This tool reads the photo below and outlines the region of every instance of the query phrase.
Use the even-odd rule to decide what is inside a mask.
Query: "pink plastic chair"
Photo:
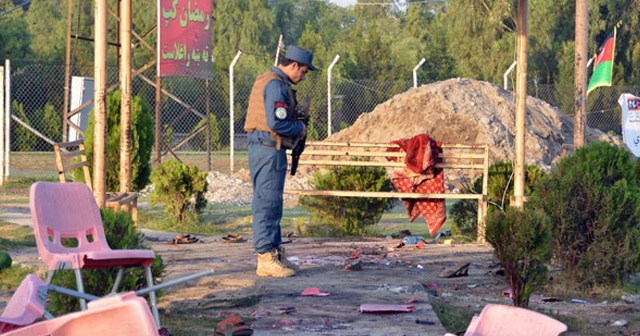
[[[56,270],[69,269],[74,270],[77,284],[77,289],[80,293],[84,293],[84,287],[81,273],[81,269],[98,269],[112,267],[120,267],[111,292],[116,294],[122,278],[125,267],[140,266],[145,267],[148,288],[153,287],[153,278],[151,270],[151,264],[155,257],[155,253],[151,250],[140,249],[120,250],[112,250],[107,242],[99,209],[90,188],[83,183],[72,182],[68,183],[36,182],[30,188],[30,206],[37,246],[40,257],[47,266],[49,271],[46,283],[50,284]],[[160,328],[155,292],[149,291],[152,312],[158,328]],[[60,241],[64,238],[70,238],[75,244],[70,247],[66,246]],[[80,298],[81,309],[86,309],[86,301]]]
[[[147,335],[152,336],[159,335],[154,319],[145,300],[132,292],[128,292],[99,299],[88,303],[88,310],[68,314],[53,319],[40,322],[3,334],[3,336],[109,336],[115,335],[124,336],[134,336]]]
[[[38,319],[42,317],[45,313],[46,292],[46,285],[39,277],[34,274],[29,274],[21,283],[11,298],[0,317],[0,334],[32,324]]]
[[[466,329],[465,336],[491,336],[495,335],[506,336],[557,336],[567,331],[567,326],[563,323],[545,315],[527,309],[511,306],[492,304],[488,304],[483,309],[479,315],[473,317],[472,321]]]

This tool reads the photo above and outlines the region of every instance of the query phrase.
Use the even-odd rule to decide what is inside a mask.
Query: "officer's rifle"
[[[309,110],[310,108],[311,98],[310,96],[305,99],[304,103],[298,106],[298,120],[302,121],[307,129],[307,134],[303,137],[299,139],[295,145],[292,150],[292,159],[290,175],[295,175],[301,155],[305,149],[305,145],[307,136],[310,117]]]

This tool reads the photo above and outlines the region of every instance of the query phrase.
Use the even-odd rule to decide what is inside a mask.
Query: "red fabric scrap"
[[[392,143],[397,144],[400,148],[391,147],[386,150],[390,152],[405,151],[405,166],[412,172],[397,171],[393,173],[392,181],[397,190],[401,192],[434,193],[444,193],[444,179],[442,169],[437,169],[434,165],[443,161],[440,155],[442,151],[441,143],[431,138],[426,134],[420,134],[413,137],[392,141]],[[410,221],[413,222],[418,216],[422,215],[426,222],[431,236],[434,236],[446,220],[446,204],[444,199],[403,199]],[[387,158],[392,162],[396,158]]]

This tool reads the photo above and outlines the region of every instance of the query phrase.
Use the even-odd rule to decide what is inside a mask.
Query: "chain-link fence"
[[[156,94],[156,67],[150,67],[132,78],[132,96],[136,96],[146,103],[154,120],[158,103],[160,130],[161,160],[176,158],[196,165],[202,170],[210,169],[225,171],[247,167],[242,159],[246,146],[245,133],[243,129],[249,95],[254,81],[258,74],[236,69],[232,91],[228,71],[214,72],[211,80],[177,77],[161,78],[161,95]],[[33,64],[14,60],[11,64],[11,128],[10,147],[12,154],[52,152],[52,143],[63,141],[63,121],[65,73],[63,65],[51,64]],[[353,124],[361,114],[372,111],[377,105],[412,87],[413,81],[384,82],[368,80],[351,80],[334,78],[331,83],[331,100],[327,98],[329,83],[325,73],[311,75],[296,87],[301,98],[312,96],[311,121],[308,134],[311,139],[322,140],[330,134]],[[616,100],[623,92],[637,94],[638,87],[616,87],[599,88],[590,94],[587,118],[588,126],[621,135],[621,109]],[[529,95],[539,98],[558,108],[568,115],[573,115],[573,85],[563,87],[530,83],[528,87]],[[117,88],[118,78],[118,67],[109,67],[107,87]],[[93,74],[93,68],[72,67],[71,72],[73,76],[90,78]],[[25,169],[28,165],[12,161],[10,170],[13,174]],[[78,120],[90,120],[89,115],[81,115],[81,118],[69,118],[82,130],[84,125],[78,125]],[[239,165],[219,163],[231,160],[240,160]],[[46,168],[54,172],[53,165],[48,164]],[[72,92],[73,99],[77,99],[78,92]],[[207,126],[211,130],[208,142]],[[207,115],[211,122],[207,125]]]

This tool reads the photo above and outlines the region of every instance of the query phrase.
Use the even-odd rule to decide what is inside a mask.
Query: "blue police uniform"
[[[296,104],[295,99],[291,94],[290,82],[285,74],[277,67],[273,67],[270,72],[259,77],[253,90],[260,90],[260,86],[264,85],[263,94],[264,105],[260,108],[264,110],[269,131],[255,129],[248,134],[249,146],[248,157],[253,189],[253,201],[252,205],[253,221],[253,243],[256,253],[270,252],[282,243],[280,224],[283,212],[283,193],[287,168],[286,149],[274,138],[273,133],[283,136],[295,138],[299,136],[303,130],[303,123],[290,117]],[[249,114],[256,111],[250,111],[261,107],[254,106],[250,103],[247,122],[249,122]],[[269,81],[265,84],[259,82],[264,76],[268,77],[262,81]],[[275,77],[274,73],[280,77]]]

